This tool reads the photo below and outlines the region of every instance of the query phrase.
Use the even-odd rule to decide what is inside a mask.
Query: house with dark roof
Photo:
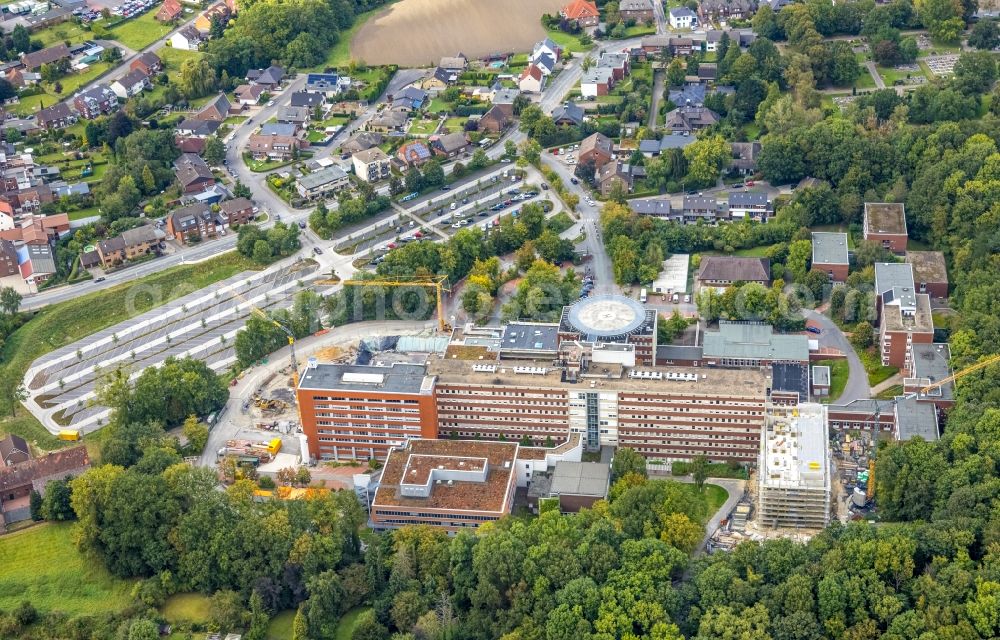
[[[729,219],[728,205],[724,202],[719,202],[713,197],[693,195],[685,195],[682,202],[682,211],[683,221],[688,224],[692,224],[702,221],[712,224]]]
[[[698,5],[698,11],[700,18],[700,22],[704,24],[712,20],[737,18],[742,19],[751,17],[756,9],[757,4],[755,0],[699,0]]]
[[[224,93],[220,93],[208,103],[192,117],[201,120],[212,120],[222,122],[228,117],[233,109],[230,102]]]
[[[746,191],[739,192],[729,192],[728,200],[729,217],[733,219],[749,219],[764,223],[774,214],[774,203],[766,193]]]
[[[396,158],[407,167],[414,167],[422,165],[432,158],[432,153],[428,147],[422,142],[409,142],[400,147],[396,153]]]
[[[697,77],[702,81],[713,81],[717,79],[718,75],[718,67],[716,63],[707,63],[703,62],[698,64]]]
[[[19,267],[22,277],[29,288],[35,288],[46,281],[57,272],[52,246],[48,244],[26,244],[17,248]]]
[[[0,467],[0,532],[4,532],[9,524],[30,519],[30,494],[34,491],[44,496],[48,482],[78,476],[90,468],[90,461],[85,445],[58,451],[11,465]]]
[[[155,251],[159,240],[155,228],[151,225],[143,225],[132,229],[128,230],[117,236],[100,241],[97,245],[97,253],[103,267],[108,268],[150,253]]]
[[[757,164],[762,148],[761,142],[756,141],[751,142],[735,142],[731,144],[732,154],[732,159],[730,165],[731,170],[745,176],[752,175],[757,172]]]
[[[198,156],[191,154],[183,154],[174,164],[176,177],[184,194],[198,193],[207,189],[215,184],[215,176],[205,162]]]
[[[467,136],[463,133],[451,133],[439,136],[431,140],[431,147],[435,154],[447,158],[453,158],[467,151],[470,145]]]
[[[120,99],[127,99],[138,94],[150,86],[149,76],[143,71],[139,69],[133,69],[120,78],[114,81],[111,85],[111,89]]]
[[[631,20],[637,23],[644,23],[653,21],[654,17],[654,10],[652,0],[621,0],[619,7],[619,12],[623,20],[627,21]]]
[[[582,107],[575,103],[571,102],[567,102],[558,106],[553,110],[552,119],[557,126],[579,126],[583,124],[585,113]]]
[[[253,84],[261,85],[270,90],[280,87],[281,83],[286,73],[282,67],[276,65],[272,65],[264,69],[252,69],[248,71],[245,78],[248,83]]]
[[[428,96],[426,91],[413,86],[409,86],[392,96],[392,108],[405,108],[411,110],[418,110],[422,108]]]
[[[349,87],[350,79],[346,77],[342,77],[338,74],[334,73],[307,73],[306,91],[317,92],[325,94],[333,94],[338,93],[342,90]]]
[[[488,133],[499,133],[506,129],[510,123],[510,119],[501,105],[493,105],[478,121],[478,131]]]
[[[264,135],[295,136],[298,130],[298,126],[293,123],[288,123],[268,122],[261,126],[260,135]]]
[[[180,50],[197,51],[201,43],[205,41],[205,37],[193,25],[189,25],[182,28],[173,34],[170,39],[170,43],[173,48]]]
[[[668,94],[668,100],[676,106],[703,106],[707,93],[707,87],[704,83],[698,82],[689,82],[677,88],[670,88]]]
[[[305,91],[299,91],[292,93],[289,106],[296,107],[304,107],[311,110],[318,106],[323,107],[326,103],[326,98],[324,94]]]
[[[620,185],[627,193],[632,191],[634,184],[632,167],[628,164],[618,160],[612,160],[596,168],[595,176],[595,182],[601,194],[606,197],[610,194],[616,184]]]
[[[149,76],[151,76],[161,71],[163,67],[161,59],[154,52],[148,51],[141,54],[132,61],[130,65],[130,70],[141,70]]]
[[[661,218],[670,219],[672,212],[672,204],[670,198],[651,198],[649,199],[637,199],[628,201],[628,205],[632,211],[640,215]]]
[[[380,133],[363,131],[353,134],[341,147],[342,153],[355,153],[376,147],[382,143],[384,138]]]
[[[278,135],[264,135],[256,134],[249,137],[247,148],[248,152],[257,160],[271,160],[284,161],[291,160],[295,155],[306,143],[294,136]]]
[[[704,107],[692,106],[681,106],[671,111],[666,114],[665,128],[675,133],[684,133],[691,134],[703,128],[716,124],[721,118],[713,111]]]
[[[613,143],[610,138],[600,133],[594,133],[581,141],[577,155],[578,163],[592,162],[596,168],[603,166],[612,160],[614,156],[613,151]]]
[[[107,85],[101,84],[76,95],[73,100],[74,109],[83,117],[87,119],[93,119],[105,114],[117,111],[119,107],[117,95]]]
[[[39,126],[45,129],[59,128],[60,129],[69,126],[77,121],[77,114],[64,102],[57,102],[56,104],[38,111],[36,115],[36,120]]]
[[[352,157],[352,163],[355,175],[360,179],[369,183],[374,183],[389,178],[391,170],[391,159],[377,146],[355,152]]]
[[[302,127],[311,120],[311,109],[304,106],[289,106],[280,108],[276,116],[277,123],[290,123]]]
[[[266,86],[258,84],[244,84],[237,87],[234,92],[236,100],[241,104],[247,106],[252,106],[258,103],[262,94],[266,93]]]
[[[401,133],[406,127],[409,119],[408,110],[398,109],[385,109],[379,114],[369,120],[365,126],[368,131],[384,133]]]
[[[22,54],[20,59],[25,68],[30,71],[35,71],[41,68],[45,64],[51,64],[65,59],[69,59],[71,55],[69,50],[65,43],[60,43],[50,47],[33,52]]]
[[[30,447],[24,439],[16,435],[11,434],[0,440],[0,467],[6,466],[8,467],[19,463],[26,462],[31,459],[31,454]]]
[[[638,150],[646,157],[656,157],[671,149],[682,149],[694,142],[696,138],[679,134],[664,134],[659,140],[651,139],[646,139],[640,140]]]
[[[759,258],[728,256],[703,256],[697,278],[703,286],[727,287],[737,282],[755,282],[768,286],[770,282],[770,275],[769,260],[765,258]]]
[[[437,67],[430,76],[421,81],[421,89],[435,93],[443,91],[458,80],[459,73],[445,69],[441,67]]]
[[[225,226],[241,225],[251,223],[255,217],[252,201],[244,197],[239,197],[219,203],[219,213],[217,217],[221,217],[222,221]]]
[[[172,236],[180,243],[186,244],[193,239],[204,239],[215,236],[217,232],[215,218],[209,205],[204,203],[197,203],[177,209],[167,216],[166,230],[168,234]]]
[[[299,178],[296,184],[296,190],[302,198],[311,199],[324,196],[343,189],[350,185],[350,180],[346,172],[338,166],[334,165],[313,172]]]

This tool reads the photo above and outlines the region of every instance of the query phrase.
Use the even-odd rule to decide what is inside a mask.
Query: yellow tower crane
[[[292,331],[277,321],[272,318],[265,312],[259,308],[244,296],[235,290],[234,295],[245,302],[249,307],[252,313],[257,315],[267,322],[272,324],[286,334],[287,339],[290,350],[290,361],[292,369],[293,382],[293,386],[297,388],[298,380],[298,371],[297,360],[295,352],[295,337]]]
[[[344,286],[397,287],[406,287],[410,286],[434,288],[436,295],[436,306],[439,330],[443,333],[449,333],[453,327],[445,321],[443,305],[443,293],[450,293],[451,289],[449,285],[447,276],[441,275],[439,276],[394,276],[378,279],[352,279],[343,281]]]
[[[903,399],[908,399],[919,396],[924,397],[931,391],[952,382],[956,382],[967,375],[1000,361],[1000,354],[996,354],[965,368],[945,378],[922,387],[918,390],[905,395]],[[872,437],[872,450],[869,459],[869,477],[867,487],[867,499],[873,499],[875,491],[875,466],[876,438],[879,426],[878,422],[881,410],[877,407],[873,416],[875,422]],[[892,405],[894,409],[898,399],[893,398]]]

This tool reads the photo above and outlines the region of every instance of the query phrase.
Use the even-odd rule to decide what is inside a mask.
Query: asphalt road
[[[831,347],[841,350],[846,354],[849,367],[849,377],[843,393],[836,401],[841,404],[860,399],[870,398],[870,391],[867,374],[857,354],[845,335],[829,317],[812,310],[804,309],[803,313],[807,319],[820,325],[822,332],[818,337],[820,347]]]

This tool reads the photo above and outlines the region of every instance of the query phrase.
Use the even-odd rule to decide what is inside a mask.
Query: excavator
[[[922,387],[916,391],[912,392],[903,396],[904,400],[916,397],[926,397],[928,393],[949,383],[957,381],[968,375],[1000,361],[1000,354],[996,354],[967,367],[945,378]],[[869,501],[875,496],[875,467],[877,447],[877,435],[879,427],[878,423],[881,411],[878,405],[872,417],[874,425],[872,434],[871,449],[869,457],[869,475],[867,485],[866,497]],[[894,412],[899,397],[895,397],[892,401],[892,407]]]

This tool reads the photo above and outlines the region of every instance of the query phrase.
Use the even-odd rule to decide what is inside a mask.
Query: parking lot
[[[61,425],[86,430],[96,428],[108,409],[92,403],[98,378],[105,372],[125,365],[135,376],[148,366],[157,366],[169,357],[191,356],[203,361],[216,370],[222,370],[234,361],[235,334],[244,324],[251,311],[248,302],[261,309],[289,306],[293,295],[300,290],[299,282],[317,274],[316,264],[309,262],[301,262],[276,271],[243,273],[219,283],[212,290],[195,292],[48,354],[33,363],[25,377],[25,385],[31,397]]]

